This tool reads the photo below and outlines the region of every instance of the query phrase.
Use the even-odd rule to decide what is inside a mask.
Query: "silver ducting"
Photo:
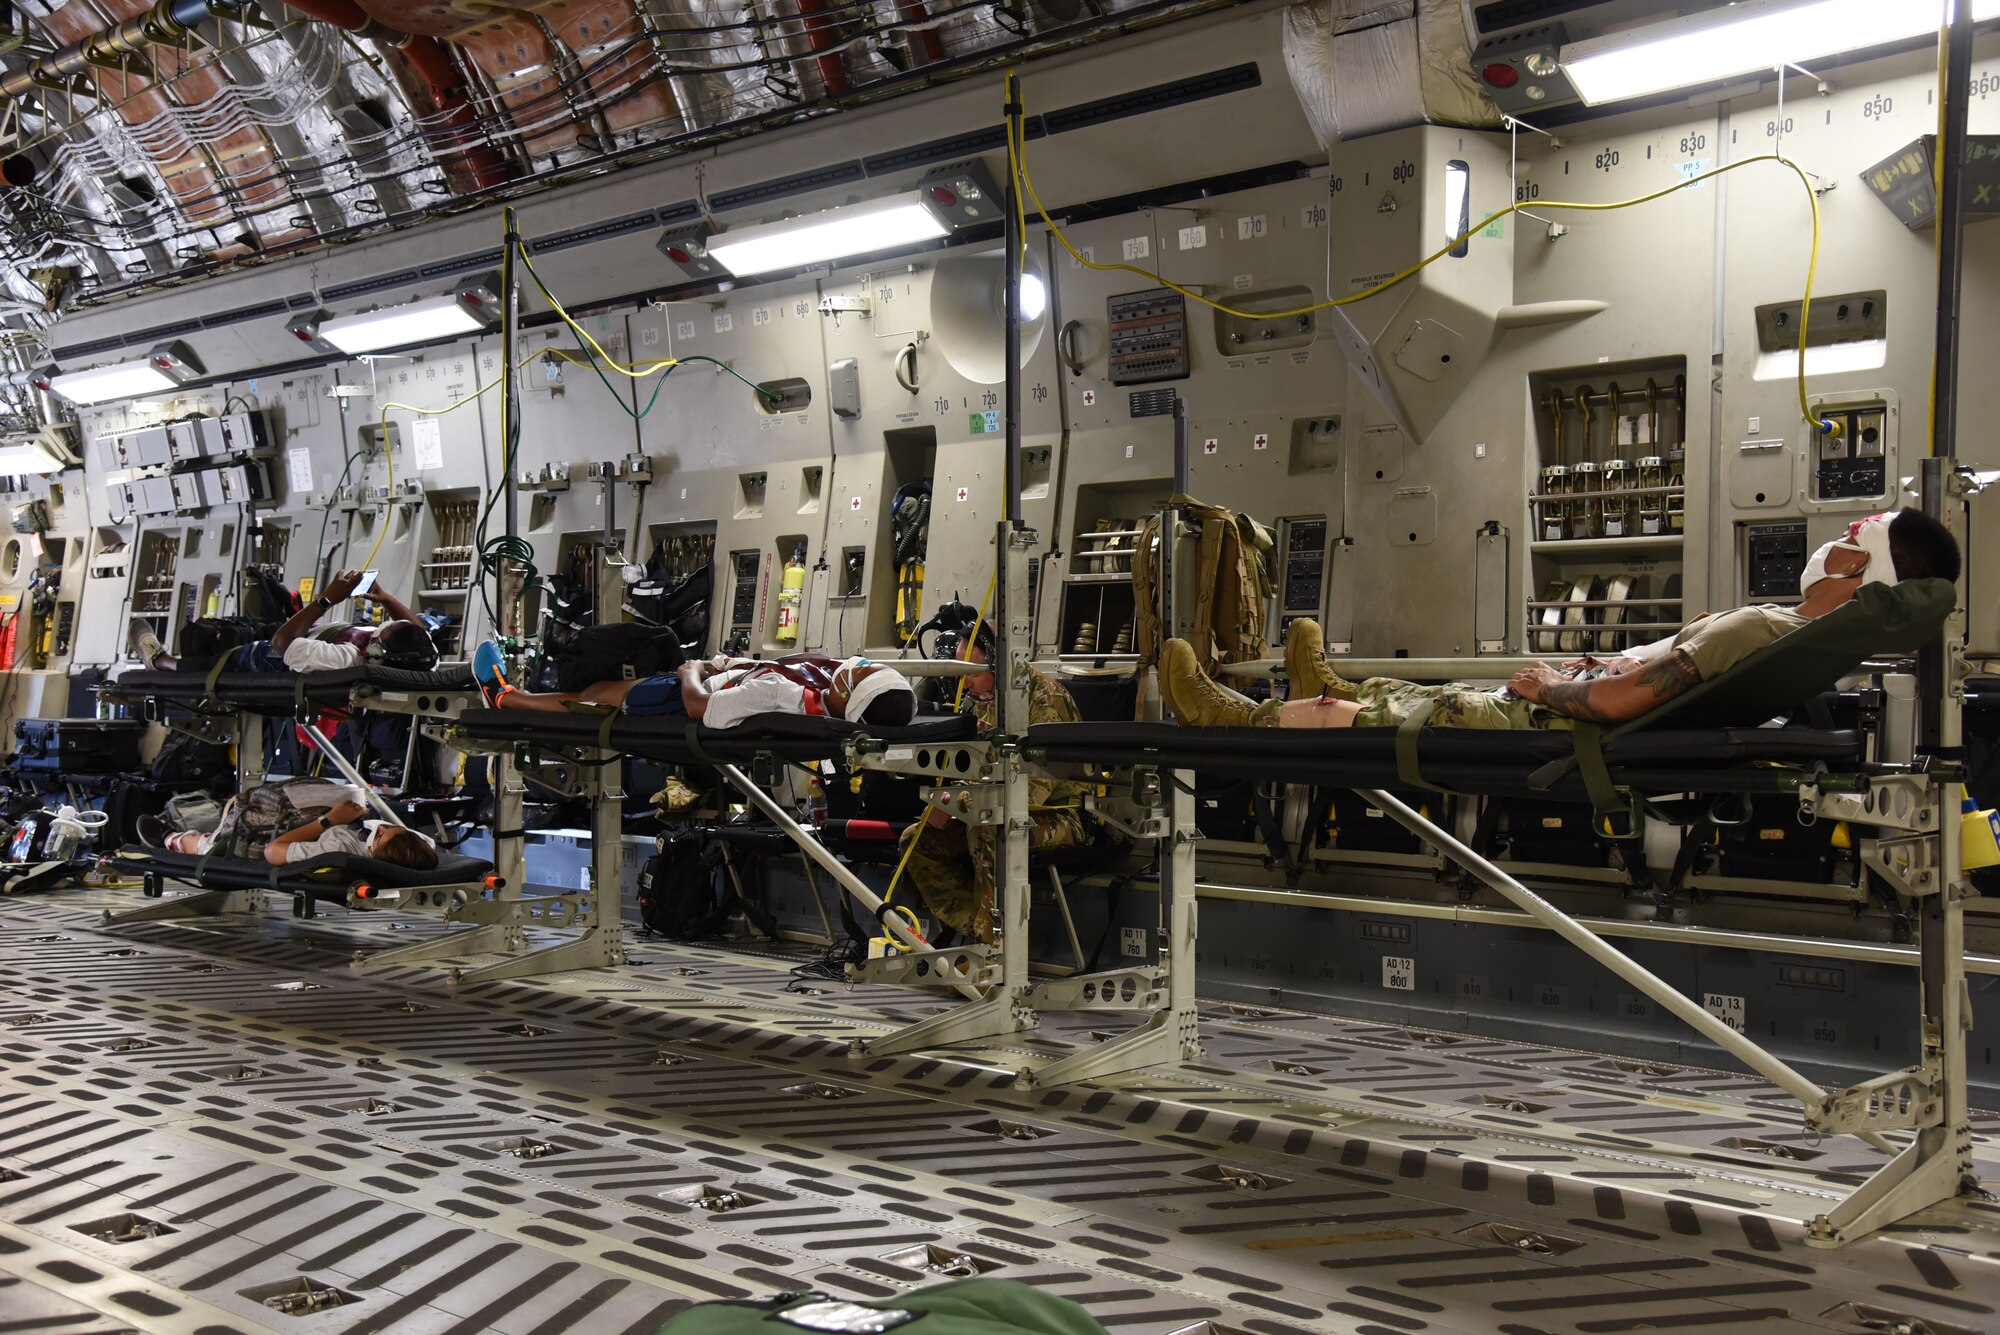
[[[1303,110],[1323,145],[1423,123],[1478,127],[1497,125],[1500,115],[1472,73],[1469,62],[1474,27],[1465,0],[1308,0],[1287,10],[1283,46],[1285,61]]]

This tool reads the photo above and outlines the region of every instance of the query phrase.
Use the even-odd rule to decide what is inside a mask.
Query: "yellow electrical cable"
[[[1084,256],[1069,240],[1040,199],[1026,162],[1024,141],[1009,118],[1007,132],[1010,170],[1043,222],[1078,266],[1101,272],[1126,271],[1229,316],[1258,320],[1295,318],[1360,302],[1402,283],[1443,258],[1494,223],[1524,209],[1608,212],[1645,204],[1710,179],[1760,162],[1775,162],[1791,170],[1806,190],[1811,211],[1811,241],[1799,335],[1798,399],[1803,419],[1815,422],[1805,389],[1805,354],[1810,302],[1817,270],[1821,233],[1819,201],[1808,174],[1795,161],[1775,153],[1745,158],[1690,177],[1675,184],[1634,198],[1611,202],[1543,201],[1514,202],[1485,218],[1411,266],[1356,293],[1286,310],[1253,312],[1233,308],[1139,266],[1123,262],[1100,263]]]
[[[585,328],[574,319],[541,279],[524,245],[516,244],[518,256],[551,308],[569,328],[587,343],[603,362],[619,373],[634,379],[643,378],[652,371],[635,372],[613,359]]]
[[[611,362],[607,363],[611,368],[630,373],[635,380],[650,375],[657,371],[679,365],[680,358],[663,358],[641,363],[627,363]],[[581,357],[567,349],[549,349],[540,355],[557,357],[571,364],[588,367],[597,364],[587,357]]]
[[[393,490],[393,457],[387,446],[388,411],[398,409],[426,416],[441,416],[466,406],[502,383],[505,379],[504,375],[475,389],[471,394],[443,408],[427,408],[396,401],[382,402],[378,423],[378,439],[383,442],[384,457],[388,467],[388,484]],[[364,568],[372,565],[381,547],[389,526],[385,522],[368,557],[363,563]],[[534,353],[516,363],[513,369],[517,372],[542,354]]]
[[[986,621],[986,614],[997,586],[997,566],[989,579],[989,585],[979,610],[971,633],[976,637],[977,629]],[[959,676],[954,697],[953,712],[958,712],[962,705],[965,687],[966,676]],[[961,645],[961,655],[965,646]]]
[[[877,911],[879,924],[882,912],[888,908],[902,875],[923,835],[920,828],[916,835],[912,836],[885,890]],[[913,933],[920,941],[924,939],[921,933],[913,928]],[[928,811],[924,820],[928,819]]]

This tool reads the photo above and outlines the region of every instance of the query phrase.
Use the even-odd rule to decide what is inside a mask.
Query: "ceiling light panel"
[[[945,237],[950,231],[916,191],[879,200],[847,205],[777,222],[731,230],[708,239],[708,254],[737,276],[748,276],[813,266],[854,256],[889,251]]]
[[[1754,0],[1563,46],[1560,67],[1584,102],[1594,105],[1647,96],[1910,39],[1935,30],[1945,17],[1947,0]],[[2000,0],[1976,0],[1975,17],[2000,11]]]
[[[349,355],[356,356],[481,332],[489,326],[492,318],[485,307],[466,302],[462,294],[454,293],[362,313],[323,320],[318,327],[318,339]]]

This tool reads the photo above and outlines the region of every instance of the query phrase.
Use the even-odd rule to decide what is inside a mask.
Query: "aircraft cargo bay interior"
[[[0,1330],[78,1335],[783,1335],[1552,1335],[1661,1330],[1977,1335],[2000,1319],[2000,572],[2000,0],[0,0],[0,1291]]]

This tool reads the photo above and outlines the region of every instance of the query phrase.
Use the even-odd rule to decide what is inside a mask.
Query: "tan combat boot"
[[[1289,698],[1296,700],[1310,699],[1323,696],[1343,700],[1354,700],[1354,689],[1326,662],[1322,630],[1316,621],[1302,618],[1291,623],[1286,636],[1285,665],[1289,686]]]
[[[1251,700],[1211,680],[1202,673],[1192,647],[1181,639],[1168,639],[1163,646],[1159,661],[1159,680],[1162,697],[1173,716],[1183,725],[1194,727],[1231,726],[1250,726],[1255,705]]]

